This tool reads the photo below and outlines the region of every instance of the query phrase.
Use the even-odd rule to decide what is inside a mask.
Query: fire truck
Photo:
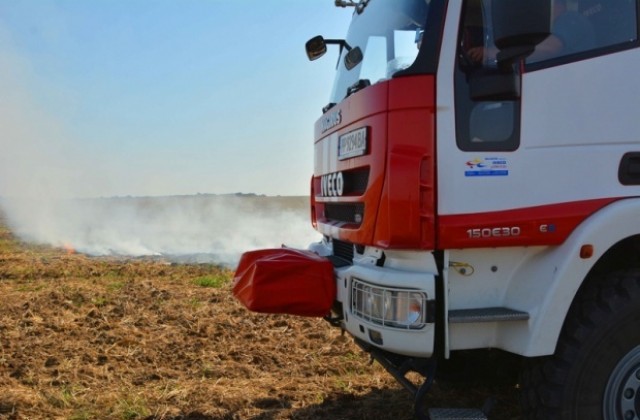
[[[640,44],[638,40],[639,0],[364,0],[334,2],[354,13],[345,39],[312,38],[306,45],[307,56],[314,61],[330,50],[339,57],[331,97],[316,123],[314,136],[315,160],[310,192],[312,224],[324,237],[304,251],[277,249],[244,254],[238,268],[233,292],[254,310],[326,317],[334,325],[339,326],[413,394],[418,418],[486,418],[487,413],[473,408],[427,409],[424,402],[430,385],[465,361],[475,361],[462,371],[470,372],[498,353],[498,361],[516,358],[525,419],[640,419],[640,110]],[[424,382],[415,383],[406,378],[411,370],[424,375]],[[278,285],[273,289],[260,289],[266,283]]]

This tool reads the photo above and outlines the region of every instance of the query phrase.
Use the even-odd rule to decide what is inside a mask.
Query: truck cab
[[[365,0],[335,3],[352,6],[353,20],[343,41],[316,37],[307,44],[309,59],[319,59],[333,43],[341,47],[331,96],[314,128],[315,163],[311,185],[311,220],[324,239],[309,249],[333,263],[336,289],[335,301],[328,319],[348,333],[420,400],[438,374],[437,363],[451,359],[461,352],[498,349],[530,361],[520,380],[525,393],[527,415],[533,418],[573,418],[640,419],[640,178],[640,121],[636,109],[640,103],[640,60],[637,0]],[[424,383],[414,386],[404,375],[410,369],[425,375]],[[442,412],[416,409],[418,415],[444,418]],[[531,372],[547,371],[545,379]]]

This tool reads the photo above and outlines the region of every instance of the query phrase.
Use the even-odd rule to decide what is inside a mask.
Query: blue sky
[[[313,125],[329,97],[338,50],[315,62],[309,62],[304,52],[304,42],[318,33],[330,38],[343,37],[353,9],[336,8],[331,0],[6,0],[0,2],[0,70],[5,96],[0,107],[12,110],[11,130],[0,124],[0,141],[7,162],[0,161],[6,168],[19,154],[31,140],[41,159],[28,157],[10,172],[0,173],[0,196],[9,192],[10,180],[27,177],[39,172],[45,179],[81,180],[85,188],[77,194],[103,196],[252,192],[271,195],[307,195],[312,168]],[[66,177],[53,177],[56,168],[65,170]]]

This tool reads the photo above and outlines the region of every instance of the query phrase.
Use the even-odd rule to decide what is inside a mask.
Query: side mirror
[[[327,50],[326,42],[322,36],[319,35],[312,38],[306,42],[305,46],[307,55],[310,61],[313,61],[319,58],[325,54]]]
[[[353,48],[347,44],[346,40],[336,39],[324,39],[322,36],[318,35],[306,42],[305,47],[308,58],[312,61],[318,59],[326,53],[328,44],[335,44],[340,46],[340,55],[341,55],[344,47],[348,51],[344,58],[344,64],[347,69],[350,70],[357,66],[363,59],[363,54],[360,48],[358,47]]]
[[[494,42],[499,51],[497,55],[497,68],[488,68],[472,72],[469,79],[470,93],[471,99],[475,101],[508,101],[517,100],[521,93],[521,79],[515,68],[514,64],[532,54],[537,46],[551,34],[551,0],[492,0],[491,8]]]
[[[504,63],[508,65],[525,58],[534,51],[536,46],[549,36],[551,32],[551,4],[552,0],[493,0],[492,7],[493,32],[495,45],[500,51],[497,56],[499,63]]]
[[[356,47],[349,50],[344,59],[344,63],[347,70],[351,70],[363,61],[363,55],[360,47]]]

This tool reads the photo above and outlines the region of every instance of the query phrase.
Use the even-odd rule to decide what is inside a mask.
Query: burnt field
[[[376,363],[370,364],[369,359],[351,340],[321,319],[255,314],[244,309],[231,295],[232,270],[215,264],[177,263],[160,258],[93,257],[56,247],[26,244],[18,240],[0,219],[0,418],[5,419],[324,419],[412,419],[412,398]],[[432,406],[455,406],[480,407],[487,396],[494,395],[499,400],[491,419],[517,418],[516,391],[511,387],[454,387],[436,383],[432,392]]]

